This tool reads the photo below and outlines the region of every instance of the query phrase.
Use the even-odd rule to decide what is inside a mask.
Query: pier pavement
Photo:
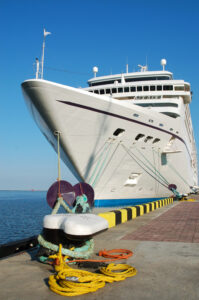
[[[93,293],[73,297],[73,299],[92,300],[132,299],[141,300],[153,299],[170,300],[174,299],[177,300],[199,300],[199,196],[194,196],[196,202],[176,202],[112,228],[98,235],[94,238],[95,244],[95,253],[102,249],[107,249],[122,248],[132,250],[134,255],[125,262],[137,268],[137,275],[120,282],[115,282],[107,285],[103,288]],[[35,250],[34,250],[0,260],[0,299],[4,300],[34,300],[38,299],[45,300],[54,300],[63,298],[48,289],[48,278],[52,271],[52,266],[42,264],[36,261],[35,256]],[[93,258],[98,258],[94,253]]]

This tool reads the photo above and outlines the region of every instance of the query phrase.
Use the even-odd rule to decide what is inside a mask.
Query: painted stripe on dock
[[[110,228],[133,219],[144,214],[146,214],[157,209],[170,204],[173,203],[173,198],[168,198],[160,200],[140,205],[136,205],[131,207],[121,208],[123,209],[114,210],[97,214],[107,220]]]

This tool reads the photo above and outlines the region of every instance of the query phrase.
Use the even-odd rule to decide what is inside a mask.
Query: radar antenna
[[[161,64],[163,68],[163,71],[165,71],[165,67],[167,63],[166,59],[161,59]]]
[[[144,72],[148,70],[147,64],[146,66],[143,66],[139,64],[138,67],[140,67],[140,72]]]
[[[94,66],[93,69],[94,76],[95,78],[98,71],[98,67]]]

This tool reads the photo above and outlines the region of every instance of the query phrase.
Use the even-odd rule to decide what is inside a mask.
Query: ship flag
[[[52,34],[50,33],[52,32],[47,32],[44,27],[44,38],[48,35]]]

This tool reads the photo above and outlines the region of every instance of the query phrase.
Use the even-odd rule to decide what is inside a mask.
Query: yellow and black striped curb
[[[124,223],[137,217],[159,208],[160,208],[166,205],[173,203],[173,198],[168,198],[160,200],[140,205],[124,208],[118,210],[114,210],[106,212],[101,213],[97,214],[102,217],[108,221],[109,227],[110,228],[122,223]]]

